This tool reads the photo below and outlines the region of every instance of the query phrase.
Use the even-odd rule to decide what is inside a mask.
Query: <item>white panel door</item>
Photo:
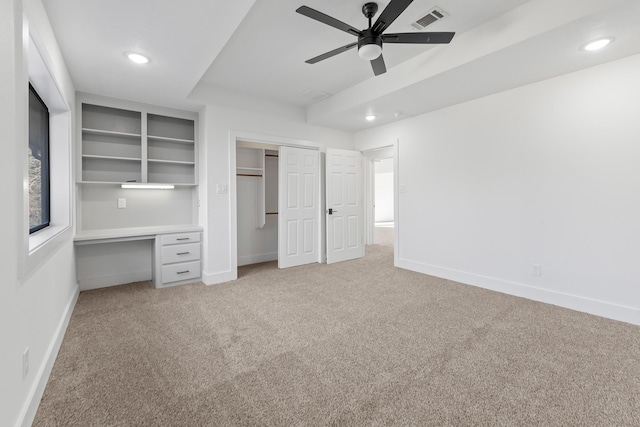
[[[363,257],[364,253],[363,233],[364,229],[363,180],[363,168],[362,153],[355,151],[332,149],[327,149],[326,168],[326,197],[327,239],[327,264]]]
[[[315,150],[287,147],[281,146],[279,152],[279,187],[278,192],[279,204],[278,213],[279,217],[278,228],[279,241],[278,252],[278,268],[284,268],[317,262],[319,258],[318,240],[320,223],[319,202],[319,152]]]

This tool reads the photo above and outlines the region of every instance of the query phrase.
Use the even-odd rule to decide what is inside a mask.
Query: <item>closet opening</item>
[[[325,251],[324,236],[324,212],[322,164],[321,146],[305,141],[255,135],[243,136],[231,132],[230,164],[233,175],[230,179],[231,216],[230,221],[230,273],[237,278],[237,266],[276,260],[278,268],[287,268],[306,264],[322,262]]]
[[[279,172],[278,153],[278,146],[267,144],[236,140],[236,180],[237,202],[237,266],[241,266],[278,260],[278,176]]]

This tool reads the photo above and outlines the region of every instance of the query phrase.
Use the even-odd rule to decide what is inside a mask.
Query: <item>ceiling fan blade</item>
[[[398,43],[421,44],[443,44],[450,43],[456,32],[427,32],[423,33],[417,32],[415,33],[400,33],[384,34],[382,37],[384,43]]]
[[[341,53],[351,49],[357,46],[357,41],[325,53],[316,57],[310,59],[304,62],[311,64],[314,64],[320,61],[324,60]]]
[[[377,76],[386,72],[386,68],[384,60],[382,54],[377,58],[375,59],[370,61],[375,75]]]
[[[383,11],[378,18],[375,23],[372,27],[373,31],[380,35],[387,27],[391,25],[400,14],[411,4],[413,0],[392,0]]]
[[[335,28],[356,36],[360,35],[361,31],[345,23],[323,13],[311,8],[307,6],[301,6],[295,11],[303,15]]]

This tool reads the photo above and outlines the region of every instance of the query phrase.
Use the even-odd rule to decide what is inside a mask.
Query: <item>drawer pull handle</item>
[[[176,273],[178,274],[184,274],[189,273],[189,270],[185,270],[187,271],[180,271]]]
[[[186,255],[191,253],[189,252],[181,252],[177,253],[177,255]]]
[[[191,239],[187,237],[183,238],[177,238],[176,240],[180,241],[189,240]]]

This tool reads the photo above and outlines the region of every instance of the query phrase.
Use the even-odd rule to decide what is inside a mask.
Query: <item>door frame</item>
[[[388,158],[393,158],[394,217],[394,265],[397,265],[399,258],[400,243],[399,234],[400,227],[399,190],[399,147],[398,140],[391,144],[362,151],[364,158],[364,170],[365,222],[365,245],[370,245],[374,243],[375,213],[374,209],[375,199],[375,161],[379,159]]]
[[[325,210],[323,193],[324,189],[324,156],[325,148],[323,144],[310,141],[241,131],[230,131],[229,134],[229,201],[230,205],[229,216],[229,225],[230,271],[232,276],[231,280],[237,279],[238,257],[237,222],[237,204],[236,149],[238,140],[259,144],[263,144],[273,146],[286,146],[318,150],[320,153],[320,160],[319,164],[320,176],[318,187],[318,206],[320,222],[318,229],[317,242],[318,240],[318,262],[322,263],[324,260],[325,242],[323,237],[325,232],[324,209]]]

